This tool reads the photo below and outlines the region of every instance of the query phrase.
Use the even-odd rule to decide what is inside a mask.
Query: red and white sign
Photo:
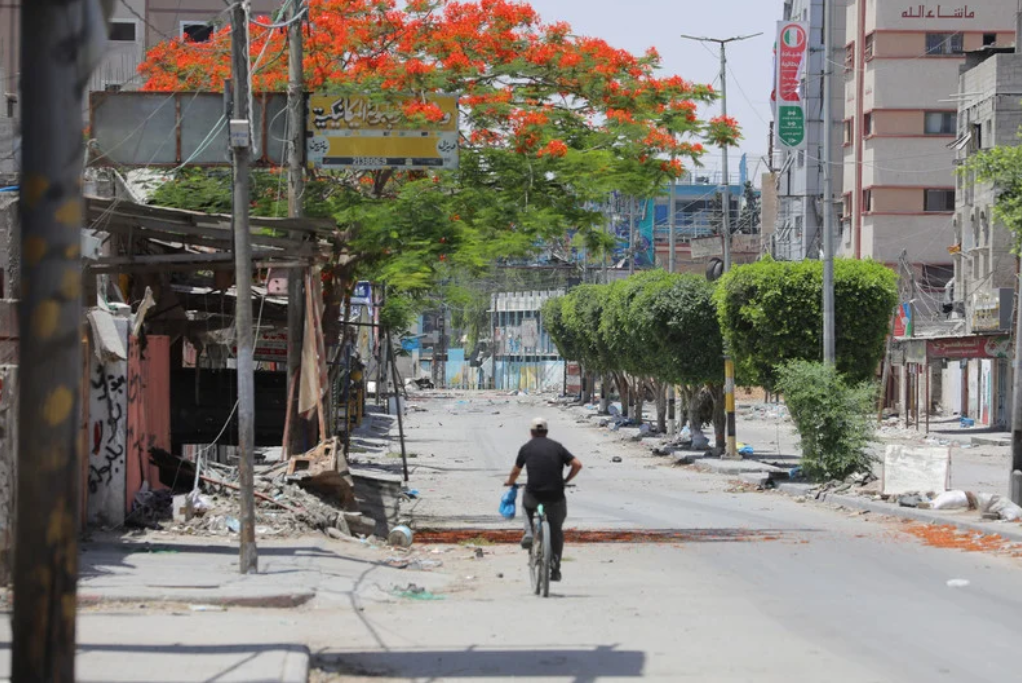
[[[808,25],[802,22],[779,22],[777,26],[775,89],[774,100],[776,132],[779,145],[785,149],[803,149],[806,145],[806,120],[804,103],[802,98],[803,76],[809,49]]]
[[[800,92],[802,75],[808,48],[808,33],[804,24],[799,22],[782,22],[779,29],[778,48],[778,101],[785,103],[797,103],[801,102]]]
[[[1010,339],[1006,336],[973,336],[970,337],[935,339],[928,340],[928,347],[927,351],[929,358],[968,359],[985,358],[1010,358]]]

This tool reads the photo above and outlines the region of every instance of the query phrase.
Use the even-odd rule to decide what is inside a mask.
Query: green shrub
[[[865,382],[850,386],[834,367],[815,362],[792,361],[777,368],[778,378],[777,387],[783,395],[801,440],[800,445],[803,453],[802,466],[805,475],[812,480],[843,479],[849,475],[870,470],[875,458],[868,449],[875,436],[875,418],[873,414],[876,392],[875,384]]]

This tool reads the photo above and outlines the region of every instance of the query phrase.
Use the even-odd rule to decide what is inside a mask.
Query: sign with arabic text
[[[412,169],[455,169],[458,165],[458,118],[457,97],[453,95],[428,95],[428,101],[438,106],[443,115],[439,121],[413,124],[404,116],[401,105],[376,102],[365,96],[310,95],[308,104],[307,139],[307,158],[310,166],[325,169],[360,169],[367,170],[389,168]]]
[[[968,359],[983,358],[1010,358],[1011,354],[1010,338],[1006,336],[972,336],[966,337],[935,339],[928,340],[928,358]]]
[[[976,15],[975,11],[970,9],[968,4],[959,6],[939,4],[935,6],[928,4],[918,4],[910,6],[900,14],[902,18],[911,19],[974,19]]]
[[[775,84],[776,102],[775,118],[778,139],[782,148],[791,149],[803,149],[806,145],[806,124],[805,108],[801,93],[803,75],[807,60],[809,43],[807,25],[802,22],[778,22]]]

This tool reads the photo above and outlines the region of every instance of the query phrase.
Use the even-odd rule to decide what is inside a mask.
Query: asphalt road
[[[548,418],[552,433],[587,464],[569,499],[569,524],[579,528],[680,530],[683,540],[671,543],[568,545],[565,578],[548,601],[529,596],[521,551],[499,545],[472,569],[461,567],[442,601],[372,605],[361,616],[361,626],[345,632],[342,642],[318,639],[321,655],[336,659],[345,675],[372,674],[370,680],[505,680],[515,677],[561,682],[630,679],[714,681],[1001,682],[1017,679],[1016,635],[1022,628],[1022,576],[1018,560],[1005,553],[975,553],[926,546],[897,523],[801,503],[780,495],[741,491],[721,477],[670,466],[605,431],[574,423],[573,414],[526,399],[495,397],[429,401],[410,419],[409,448],[417,454],[413,483],[424,495],[416,516],[422,521],[453,526],[508,525],[495,518],[502,482],[534,414]]]

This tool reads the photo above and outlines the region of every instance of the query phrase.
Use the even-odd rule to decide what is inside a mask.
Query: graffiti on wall
[[[94,356],[90,356],[88,428],[87,518],[91,525],[118,526],[124,522],[125,481],[126,483],[128,369],[126,360],[101,361]],[[126,346],[128,320],[114,320],[117,330]]]

